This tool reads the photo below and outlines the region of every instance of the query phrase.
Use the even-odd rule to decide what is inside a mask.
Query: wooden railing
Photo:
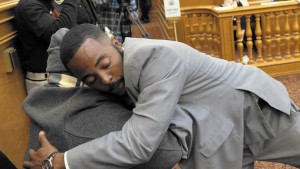
[[[299,41],[300,37],[299,30],[299,15],[300,5],[295,1],[281,1],[279,2],[265,3],[229,9],[219,7],[215,5],[186,7],[181,8],[181,17],[178,21],[177,26],[178,40],[187,44],[199,50],[212,56],[243,63],[258,66],[271,75],[282,75],[296,73],[300,73],[300,64]],[[167,21],[164,17],[163,3],[158,3],[159,21],[163,28],[166,39],[174,40],[174,29],[172,21]],[[241,25],[241,19],[243,16],[246,21],[246,28],[243,32]],[[233,24],[233,20],[236,20],[236,25]]]
[[[14,26],[14,8],[18,1],[16,0],[0,0],[0,94],[0,118],[2,119],[0,125],[0,150],[18,167],[16,168],[21,168],[25,150],[28,143],[29,135],[29,131],[30,121],[25,113],[22,108],[22,104],[24,99],[26,95],[23,76],[22,72],[19,68],[8,71],[7,68],[9,62],[5,58],[8,49],[15,48],[16,44],[17,31]]]

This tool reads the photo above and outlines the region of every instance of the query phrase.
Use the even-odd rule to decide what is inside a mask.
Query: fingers
[[[29,151],[29,155],[30,159],[34,159],[37,153],[35,150],[31,149]]]
[[[42,147],[49,145],[50,145],[50,143],[47,138],[46,135],[47,134],[43,131],[39,132],[39,140],[41,144]]]
[[[33,164],[29,161],[24,161],[23,164],[24,169],[25,168],[29,168],[33,167]]]
[[[43,160],[45,160],[48,155],[53,152],[57,152],[58,151],[48,140],[44,131],[40,131],[42,132],[39,132],[39,139],[41,146],[38,150],[36,150],[30,149],[29,152],[30,161],[24,161],[23,166],[27,168],[34,169],[40,169],[42,164]]]
[[[58,151],[57,148],[52,145],[49,141],[46,136],[46,133],[44,131],[40,131],[42,132],[39,132],[39,139],[41,146],[41,148],[36,152],[41,152],[42,154],[47,153],[48,153],[47,155],[52,152],[57,151]]]
[[[24,161],[23,163],[23,167],[27,168],[31,168],[35,166],[34,165],[31,161]],[[34,158],[34,156],[36,153],[37,152],[32,149],[29,149],[29,155],[30,159]]]

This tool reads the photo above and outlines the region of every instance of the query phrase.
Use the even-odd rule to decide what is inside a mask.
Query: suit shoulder
[[[164,47],[169,48],[173,46],[174,45],[182,45],[186,46],[186,45],[180,42],[173,41],[169,40],[155,39],[135,38],[126,38],[126,39],[124,43],[125,46],[130,46],[135,47],[146,46],[150,47],[151,45],[152,49],[154,47]]]

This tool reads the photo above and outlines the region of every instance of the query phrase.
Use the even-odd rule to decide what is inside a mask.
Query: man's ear
[[[112,36],[111,38],[112,44],[114,44],[116,46],[121,46],[121,45],[116,36]]]
[[[121,44],[118,40],[116,36],[112,36],[111,39],[112,44],[118,49],[119,49],[120,52],[123,52],[123,49]]]

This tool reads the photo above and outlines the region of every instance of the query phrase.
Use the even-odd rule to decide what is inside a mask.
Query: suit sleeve
[[[121,131],[113,132],[105,136],[74,148],[68,151],[67,159],[70,169],[83,168],[97,168],[101,169],[122,168],[129,168],[138,164],[147,162],[151,157],[157,148],[164,136],[169,126],[179,99],[185,80],[185,67],[182,62],[174,57],[175,53],[168,49],[169,50],[163,49],[165,50],[152,52],[144,62],[139,82],[140,94],[136,106],[133,110],[133,116],[126,122]],[[132,67],[132,71],[135,71],[135,67]]]

